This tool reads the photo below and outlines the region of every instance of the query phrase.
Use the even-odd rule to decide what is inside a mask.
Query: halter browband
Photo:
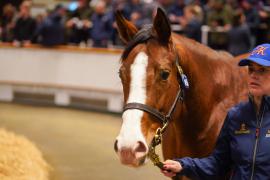
[[[159,121],[162,125],[166,124],[171,118],[171,116],[174,110],[179,99],[183,102],[184,98],[184,88],[182,87],[186,87],[184,85],[183,79],[181,79],[182,74],[183,75],[184,75],[183,70],[179,63],[179,57],[177,53],[176,54],[176,64],[179,76],[180,76],[180,78],[178,78],[179,85],[179,89],[177,93],[176,97],[167,115],[165,115],[159,111],[150,106],[140,103],[134,102],[128,103],[124,105],[123,109],[123,113],[127,110],[132,109],[136,109],[141,110],[150,114],[156,117],[155,119]]]

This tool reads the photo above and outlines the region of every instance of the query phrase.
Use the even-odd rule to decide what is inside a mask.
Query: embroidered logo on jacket
[[[270,137],[270,129],[269,129],[266,134],[265,137],[268,137],[266,138]]]
[[[235,134],[249,134],[250,132],[251,131],[246,128],[246,124],[244,123],[243,122],[240,126],[240,129],[239,130],[235,130]]]

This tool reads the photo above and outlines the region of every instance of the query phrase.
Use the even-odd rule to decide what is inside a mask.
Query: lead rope
[[[163,165],[165,165],[161,162],[158,154],[156,154],[155,149],[155,147],[159,145],[160,143],[161,145],[162,139],[162,134],[163,134],[165,130],[168,125],[168,121],[169,122],[167,118],[166,119],[165,123],[164,123],[162,128],[158,128],[154,137],[150,145],[148,155],[149,159],[153,162],[154,166],[156,166],[160,168],[161,169],[163,169]]]

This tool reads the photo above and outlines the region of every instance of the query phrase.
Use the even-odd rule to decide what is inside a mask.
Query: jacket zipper
[[[265,109],[265,106],[263,106],[263,110],[261,114],[259,115],[261,116],[256,116],[257,118],[257,123],[255,135],[256,139],[254,147],[253,157],[252,164],[252,171],[250,180],[253,180],[255,168],[255,164],[256,158],[257,149],[259,138],[260,130],[262,123],[264,113]]]

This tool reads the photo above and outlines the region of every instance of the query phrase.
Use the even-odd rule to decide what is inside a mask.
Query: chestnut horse
[[[163,124],[157,120],[161,116],[170,113],[169,124],[163,135],[162,148],[164,159],[188,156],[193,157],[203,157],[209,155],[213,149],[227,112],[230,107],[247,98],[247,75],[246,69],[237,68],[238,59],[233,58],[229,53],[222,52],[218,52],[192,40],[176,34],[172,33],[168,19],[164,11],[158,8],[157,13],[154,19],[153,25],[148,25],[139,31],[132,23],[128,21],[118,12],[116,14],[116,20],[120,37],[128,45],[122,55],[121,66],[119,72],[123,87],[125,107],[122,116],[123,121],[121,129],[114,146],[122,164],[138,167],[145,163],[146,158],[149,151],[149,146],[157,130]],[[179,75],[178,64],[183,73]],[[184,73],[189,83],[189,88],[185,78]],[[175,107],[173,111],[173,107],[175,103]]]

